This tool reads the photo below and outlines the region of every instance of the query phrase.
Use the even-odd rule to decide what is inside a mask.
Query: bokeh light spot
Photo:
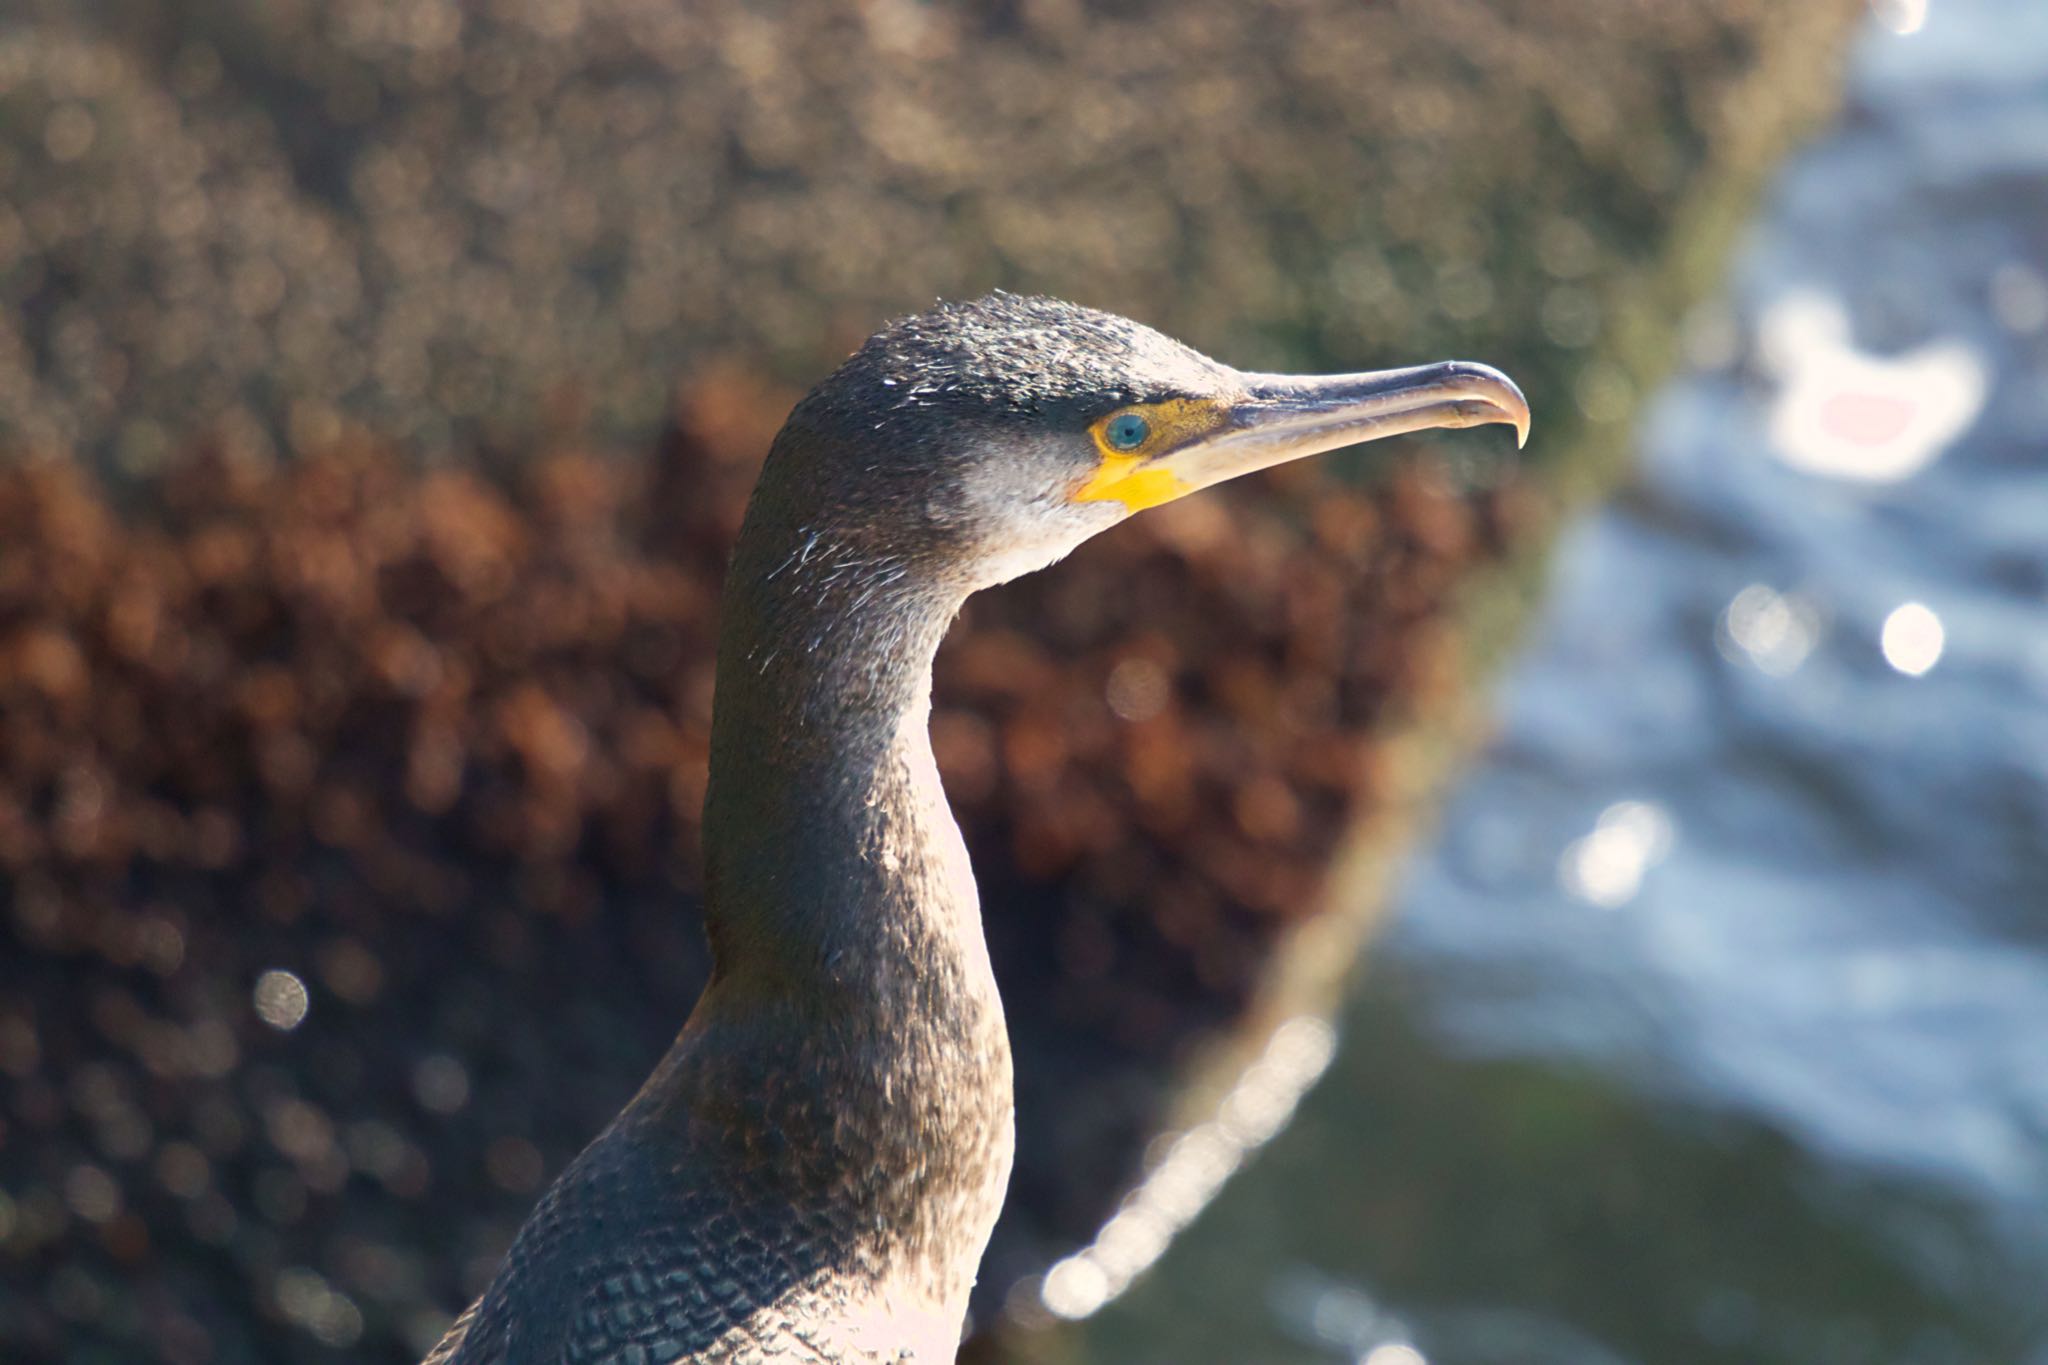
[[[1924,27],[1928,16],[1929,0],[1871,0],[1870,7],[1873,16],[1880,25],[1896,35],[1907,36],[1917,33]]]
[[[1360,1358],[1359,1365],[1428,1365],[1425,1356],[1413,1346],[1403,1343],[1388,1343],[1375,1347]]]
[[[1288,1122],[1305,1092],[1327,1068],[1336,1051],[1336,1031],[1326,1020],[1303,1014],[1284,1023],[1274,1031],[1260,1057],[1247,1067],[1218,1107],[1215,1117],[1170,1140],[1163,1156],[1090,1245],[1052,1266],[1039,1289],[1040,1306],[1055,1317],[1072,1320],[1088,1317],[1118,1295],[1165,1251],[1177,1234],[1209,1203],[1226,1180],[1241,1166],[1249,1152],[1272,1138]]]
[[[1110,674],[1106,687],[1106,699],[1112,711],[1123,720],[1135,722],[1151,719],[1163,710],[1169,698],[1170,682],[1164,670],[1147,658],[1128,658],[1117,664]]]
[[[1660,806],[1644,801],[1623,801],[1604,810],[1591,833],[1569,844],[1560,859],[1559,883],[1576,898],[1602,908],[1619,908],[1637,896],[1648,869],[1667,855],[1673,838],[1670,818]]]
[[[364,1323],[361,1311],[348,1295],[338,1291],[318,1272],[304,1267],[290,1267],[279,1272],[275,1285],[276,1303],[285,1316],[327,1347],[342,1349],[355,1345],[362,1335]]]
[[[1932,609],[1920,602],[1907,602],[1894,610],[1886,617],[1881,634],[1881,648],[1887,663],[1897,671],[1912,676],[1924,675],[1938,662],[1945,648],[1945,629],[1940,619]]]
[[[120,1213],[122,1201],[119,1187],[107,1172],[97,1165],[80,1164],[69,1173],[64,1186],[65,1200],[73,1212],[86,1221],[101,1224],[110,1222]]]
[[[253,992],[253,1005],[260,1019],[266,1024],[281,1031],[291,1031],[303,1023],[309,1011],[310,999],[304,983],[293,973],[280,969],[271,969],[260,975]]]
[[[1993,314],[2004,327],[2015,334],[2027,335],[2039,332],[2048,327],[2048,276],[2025,262],[2011,261],[2000,266],[1991,277],[1989,295]]]
[[[1735,595],[1722,615],[1718,641],[1723,655],[1734,662],[1746,662],[1771,676],[1786,676],[1796,671],[1811,653],[1819,632],[1819,613],[1811,603],[1797,596],[1783,594],[1764,584],[1751,584]]]
[[[470,1094],[470,1081],[466,1070],[456,1058],[444,1053],[436,1053],[422,1059],[414,1069],[412,1080],[415,1095],[422,1107],[434,1113],[445,1115],[456,1113],[467,1104]]]

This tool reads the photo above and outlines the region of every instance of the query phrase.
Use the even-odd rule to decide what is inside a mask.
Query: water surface
[[[1342,1020],[1336,1061],[1296,1118],[1141,1285],[1087,1328],[1086,1357],[1119,1361],[1626,1362],[2048,1362],[2048,7],[2031,0],[1942,0],[1909,37],[1872,30],[1859,46],[1840,123],[1785,169],[1718,300],[1687,327],[1687,363],[1646,417],[1636,484],[1562,544],[1549,607],[1499,691],[1500,736],[1451,801],[1441,836],[1410,871],[1397,920]]]

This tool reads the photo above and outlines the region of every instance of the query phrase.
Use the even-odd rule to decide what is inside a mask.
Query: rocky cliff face
[[[145,467],[200,424],[315,443],[338,413],[435,449],[589,407],[611,431],[648,432],[664,413],[673,375],[731,350],[806,375],[884,316],[992,285],[1044,290],[1132,314],[1235,362],[1356,365],[1476,348],[1565,399],[1578,362],[1599,346],[1617,273],[1659,261],[1677,208],[1719,146],[1776,117],[1752,80],[1793,45],[1825,42],[1840,20],[1735,0],[1684,7],[1634,0],[1528,4],[1142,3],[952,5],[548,0],[310,3],[22,0],[0,24],[0,427],[18,444],[69,447]]]

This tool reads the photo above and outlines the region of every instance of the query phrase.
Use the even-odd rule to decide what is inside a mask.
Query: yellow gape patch
[[[1173,470],[1170,454],[1220,426],[1226,414],[1217,402],[1201,399],[1172,399],[1118,409],[1095,422],[1089,429],[1101,460],[1095,472],[1072,494],[1075,502],[1118,501],[1134,513],[1173,500],[1194,489]]]

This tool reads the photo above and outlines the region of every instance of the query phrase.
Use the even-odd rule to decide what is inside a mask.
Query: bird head
[[[1526,438],[1529,408],[1514,383],[1495,369],[1462,361],[1328,377],[1241,373],[1126,318],[1050,299],[998,293],[901,319],[878,332],[796,407],[770,455],[760,492],[805,525],[822,522],[837,544],[870,542],[925,573],[943,575],[970,592],[1043,566],[1130,515],[1233,477],[1331,449],[1421,429],[1507,423]]]

